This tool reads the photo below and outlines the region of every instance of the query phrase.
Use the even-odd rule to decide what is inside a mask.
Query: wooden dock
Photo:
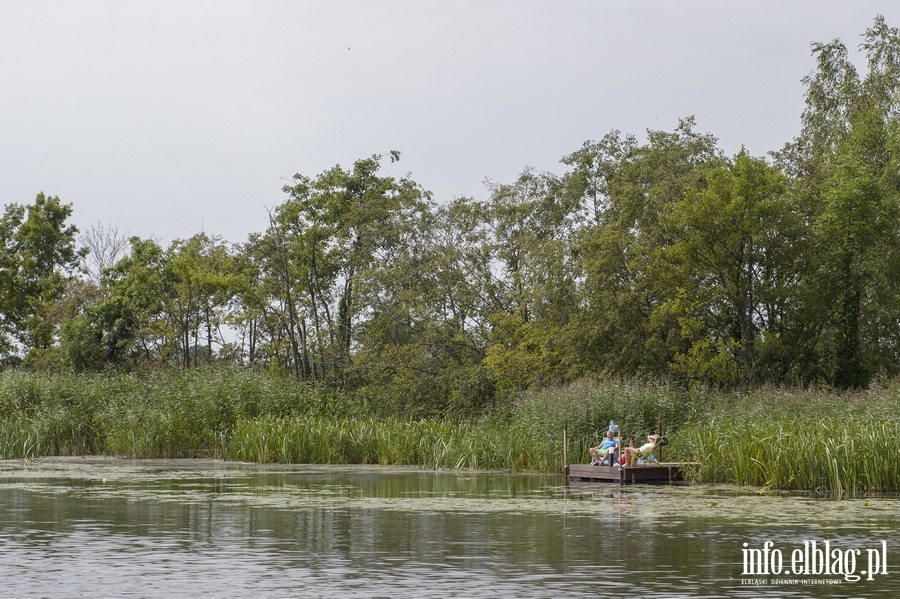
[[[568,480],[572,482],[579,481],[596,481],[615,482],[620,484],[631,483],[670,483],[684,480],[684,468],[698,464],[691,462],[663,462],[659,463],[645,463],[632,466],[615,465],[611,466],[605,465],[595,466],[588,464],[571,464],[566,467]]]

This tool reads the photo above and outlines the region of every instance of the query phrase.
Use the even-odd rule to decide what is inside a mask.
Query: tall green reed
[[[548,466],[552,463],[561,464],[562,435],[563,427],[567,428],[569,462],[576,462],[588,459],[588,449],[602,440],[611,420],[618,423],[623,441],[634,439],[639,445],[647,434],[657,431],[661,424],[666,435],[675,434],[684,423],[706,411],[714,396],[705,390],[688,391],[675,385],[668,384],[612,380],[608,381],[583,381],[566,387],[536,391],[524,394],[514,407],[511,416],[511,426],[527,439],[529,447],[542,457],[537,461]]]
[[[188,371],[166,370],[142,374],[49,374],[0,371],[0,422],[13,422],[28,419],[41,429],[41,442],[34,451],[59,455],[97,453],[138,457],[180,457],[221,455],[223,445],[238,419],[270,415],[280,417],[302,414],[335,415],[349,416],[364,411],[363,403],[351,397],[327,390],[314,388],[290,378],[282,378],[247,370],[209,368]]]
[[[23,418],[14,420],[8,420],[0,422],[0,458],[6,459],[35,457],[43,454],[40,447],[40,432],[32,421]]]
[[[398,418],[346,418],[300,417],[285,418],[263,417],[239,421],[229,439],[225,454],[227,458],[253,462],[382,464],[411,465],[433,468],[541,469],[548,463],[534,460],[529,447],[524,442],[516,440],[508,427],[503,429],[476,423],[462,423],[439,420],[423,420],[411,421]]]
[[[358,398],[258,372],[227,369],[202,369],[193,371],[158,371],[143,375],[123,374],[79,375],[0,372],[0,457],[95,454],[141,457],[180,457],[209,456],[260,462],[393,464],[440,468],[492,468],[560,472],[563,465],[562,430],[568,428],[570,462],[587,461],[589,447],[599,440],[611,419],[619,423],[624,437],[639,440],[661,423],[671,442],[664,457],[699,462],[692,479],[776,488],[833,491],[900,491],[900,447],[892,439],[900,423],[900,381],[856,394],[770,389],[744,394],[682,389],[674,385],[620,381],[586,382],[523,394],[508,411],[466,420],[412,420],[403,416],[375,417]]]
[[[769,488],[858,493],[900,490],[900,446],[896,441],[896,433],[900,426],[900,400],[891,390],[853,395],[842,395],[815,393],[772,393],[745,398],[742,404],[717,409],[706,418],[686,427],[675,441],[673,449],[684,457],[701,462],[694,480],[709,482],[725,482]]]

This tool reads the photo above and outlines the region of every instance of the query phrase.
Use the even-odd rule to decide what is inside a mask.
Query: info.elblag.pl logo
[[[787,551],[775,546],[775,542],[767,541],[759,548],[751,548],[747,542],[743,543],[742,555],[743,559],[743,576],[805,577],[794,579],[771,579],[767,580],[751,579],[744,580],[744,584],[807,584],[811,582],[808,577],[817,577],[818,584],[848,582],[855,582],[864,578],[871,581],[877,576],[888,575],[887,554],[887,541],[880,541],[879,546],[864,548],[847,548],[833,547],[830,541],[805,540],[802,545]],[[843,579],[835,579],[838,575]]]

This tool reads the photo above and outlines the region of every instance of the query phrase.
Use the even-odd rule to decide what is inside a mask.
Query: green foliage
[[[29,458],[44,455],[43,448],[39,446],[40,432],[32,421],[20,418],[20,419],[0,421],[0,458],[6,459],[19,458]]]
[[[508,413],[475,420],[441,418],[377,417],[355,399],[263,373],[206,368],[190,371],[162,371],[147,375],[49,375],[6,372],[0,376],[0,458],[98,454],[146,458],[206,456],[259,462],[396,464],[438,468],[479,468],[560,472],[563,465],[563,428],[568,430],[570,463],[588,459],[588,449],[602,437],[611,419],[620,425],[623,439],[639,442],[661,424],[671,443],[664,450],[666,458],[701,462],[692,475],[695,480],[775,488],[853,492],[900,490],[900,450],[893,441],[900,419],[900,383],[853,394],[765,389],[751,395],[619,381],[589,382],[524,394],[508,407]]]
[[[706,391],[699,389],[689,392],[675,385],[619,381],[581,382],[565,387],[525,393],[513,406],[510,421],[512,428],[529,437],[529,445],[543,448],[542,453],[560,452],[561,432],[565,426],[568,431],[570,461],[578,462],[588,455],[588,448],[600,442],[612,419],[620,426],[620,433],[625,442],[632,438],[639,445],[647,435],[658,430],[661,424],[664,428],[664,434],[675,436],[684,424],[707,408],[710,396]]]
[[[270,211],[268,227],[239,247],[202,233],[167,246],[135,237],[124,256],[114,229],[98,230],[85,241],[95,252],[90,278],[73,281],[75,228],[65,225],[72,208],[40,194],[33,206],[7,205],[0,228],[0,361],[46,371],[146,373],[175,366],[188,370],[214,364],[262,370],[363,399],[372,415],[466,420],[512,411],[521,392],[554,389],[591,377],[670,381],[686,389],[716,388],[749,391],[764,385],[828,385],[854,389],[900,374],[900,33],[879,16],[862,37],[867,69],[858,71],[841,41],[813,45],[814,70],[807,78],[801,134],[768,161],[746,153],[725,156],[713,135],[699,131],[693,117],[681,119],[672,131],[648,130],[644,139],[614,131],[562,158],[567,171],[558,175],[525,168],[510,182],[487,181],[486,197],[437,202],[409,176],[387,176],[383,168],[400,153],[372,156],[310,176],[298,173],[284,189],[286,199]],[[177,439],[193,434],[205,444],[217,443],[222,429],[207,418],[167,421],[164,413],[112,405],[121,421],[115,443],[124,448],[133,431],[155,431],[146,451],[189,452]],[[209,409],[189,396],[185,401],[191,414]]]
[[[430,468],[470,468],[555,471],[559,469],[561,456],[558,445],[546,454],[531,446],[528,437],[517,434],[512,428],[489,423],[453,423],[448,420],[366,419],[326,419],[310,417],[297,417],[288,419],[268,418],[239,422],[228,446],[228,457],[248,461],[296,463],[336,463],[402,465],[415,465]]]
[[[785,196],[785,180],[778,170],[742,152],[728,163],[709,168],[704,188],[688,192],[684,199],[676,203],[664,222],[676,239],[664,252],[664,256],[675,272],[669,278],[675,288],[659,308],[667,317],[679,321],[681,337],[690,344],[689,349],[676,351],[672,359],[672,369],[689,377],[731,387],[745,387],[780,378],[779,372],[792,367],[781,347],[791,339],[795,350],[803,338],[797,333],[808,325],[797,305],[797,293],[790,282],[802,279],[810,270],[808,255],[811,249],[804,226],[805,217]]]
[[[49,197],[40,192],[32,205],[7,204],[0,222],[0,326],[0,359],[5,362],[14,360],[16,342],[33,356],[52,346],[55,332],[54,322],[47,318],[48,308],[61,296],[81,257],[75,246],[76,226],[65,224],[72,212],[72,205],[62,204],[58,197]]]
[[[31,457],[35,455],[81,455],[99,452],[103,450],[101,418],[106,406],[105,397],[109,387],[97,381],[77,376],[54,376],[25,374],[8,371],[0,374],[0,425],[5,431],[8,457]],[[11,441],[18,436],[18,442]]]
[[[104,270],[101,277],[101,287],[89,297],[82,297],[61,329],[61,345],[67,365],[77,371],[137,365],[162,365],[175,364],[188,368],[212,361],[216,349],[226,345],[221,329],[228,317],[232,300],[240,291],[243,280],[238,262],[224,242],[203,233],[186,240],[175,240],[166,251],[155,241],[132,237],[130,254]]]
[[[545,323],[522,322],[518,315],[504,314],[495,314],[492,320],[492,330],[484,361],[484,368],[493,380],[498,398],[508,401],[519,390],[560,384],[564,379],[564,374],[560,373],[562,356],[567,340],[558,338],[559,330]]]
[[[350,171],[337,166],[312,179],[298,173],[284,190],[290,197],[270,215],[270,225],[265,234],[252,239],[251,248],[261,269],[261,280],[271,318],[267,318],[270,355],[284,368],[303,378],[331,381],[339,386],[347,382],[353,344],[366,311],[374,308],[385,274],[396,270],[411,250],[422,215],[430,206],[422,189],[410,179],[379,176],[381,155],[356,161]],[[399,153],[391,152],[391,161],[397,161]]]
[[[723,403],[699,420],[684,428],[670,448],[678,455],[701,462],[694,479],[706,482],[723,482],[768,488],[812,490],[834,492],[896,492],[900,487],[900,449],[895,441],[896,431],[900,425],[900,387],[895,383],[886,388],[853,395],[767,391],[738,403]]]
[[[892,132],[896,129],[900,80],[900,31],[887,25],[880,15],[865,33],[862,48],[867,55],[868,71],[862,78],[847,56],[846,48],[839,40],[814,46],[818,69],[804,80],[807,85],[807,108],[803,115],[801,136],[789,151],[782,153],[786,163],[798,175],[796,184],[819,203],[820,211],[813,227],[819,270],[813,274],[813,284],[823,315],[820,354],[828,381],[844,388],[865,386],[874,374],[897,372],[897,326],[885,326],[897,315],[898,239],[900,228],[900,185],[896,173],[896,146]]]
[[[232,299],[238,292],[241,281],[240,273],[230,250],[222,240],[201,233],[185,241],[177,240],[171,244],[166,256],[166,265],[172,290],[172,301],[166,310],[167,319],[177,341],[179,363],[186,368],[211,361],[215,354],[215,349],[225,344],[221,329],[227,319]]]
[[[54,375],[7,372],[0,374],[0,421],[38,440],[30,446],[37,455],[74,455],[100,453],[133,457],[185,457],[201,455],[221,455],[223,445],[238,419],[264,417],[284,418],[301,414],[322,417],[349,417],[365,413],[365,408],[358,402],[330,390],[313,388],[289,378],[280,378],[258,372],[208,368],[190,371],[164,370],[142,375],[85,374],[79,375]]]
[[[665,378],[676,355],[690,350],[690,342],[683,338],[677,314],[671,312],[672,301],[684,291],[689,272],[679,270],[671,255],[681,233],[672,221],[676,207],[684,205],[689,211],[694,205],[686,198],[705,189],[709,170],[725,163],[711,135],[696,133],[694,119],[683,119],[674,132],[648,131],[648,142],[642,146],[632,139],[619,140],[617,136],[607,137],[603,143],[583,149],[579,156],[581,162],[587,160],[587,150],[602,152],[593,161],[604,165],[597,175],[603,179],[591,185],[603,190],[605,197],[590,211],[595,218],[579,229],[572,252],[583,273],[576,297],[578,305],[583,307],[576,316],[573,339],[578,345],[570,371],[631,376],[645,373]],[[701,268],[701,264],[691,264],[688,268]]]

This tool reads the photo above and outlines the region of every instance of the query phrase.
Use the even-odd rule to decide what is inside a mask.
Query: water
[[[566,487],[559,476],[442,472],[376,467],[263,466],[205,461],[142,461],[71,458],[31,461],[0,461],[0,597],[668,597],[900,597],[900,572],[894,572],[900,543],[900,500],[894,498],[825,499],[791,495],[765,494],[723,486],[618,486],[587,484]],[[866,569],[868,553],[887,556],[888,572],[850,583],[842,574],[745,575],[744,550],[770,547],[768,557],[780,552],[788,568],[793,553],[812,541],[844,556],[860,551],[854,574]]]

